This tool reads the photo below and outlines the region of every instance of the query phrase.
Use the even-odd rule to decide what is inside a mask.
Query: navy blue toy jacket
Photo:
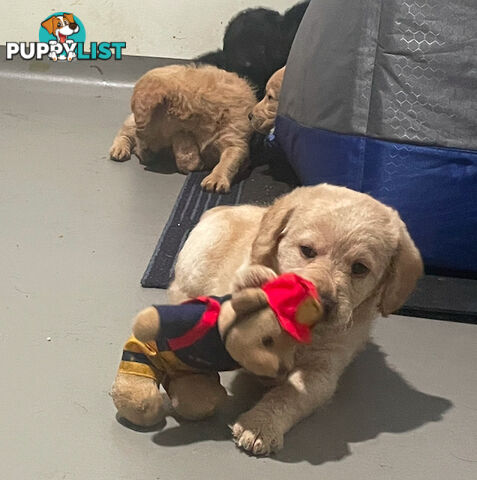
[[[126,342],[118,372],[154,378],[159,384],[163,382],[166,376],[170,377],[197,371],[208,371],[212,372],[233,370],[239,367],[225,349],[217,327],[217,321],[222,303],[230,299],[230,295],[223,297],[202,297],[180,305],[174,305],[154,306],[158,311],[160,318],[160,331],[155,341],[144,343],[133,337]]]

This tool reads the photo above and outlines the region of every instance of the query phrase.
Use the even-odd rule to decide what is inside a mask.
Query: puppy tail
[[[158,312],[156,308],[152,307],[148,307],[140,312],[138,314],[135,318],[133,324],[133,334],[138,340],[142,342],[146,342],[151,341],[156,339],[160,329],[160,317]]]

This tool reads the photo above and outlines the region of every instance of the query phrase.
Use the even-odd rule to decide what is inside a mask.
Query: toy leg
[[[167,389],[172,405],[178,414],[187,419],[192,420],[196,420],[208,417],[214,414],[217,408],[227,397],[226,391],[220,383],[218,374],[190,374],[171,379]]]
[[[261,286],[265,283],[277,277],[277,274],[271,269],[263,265],[247,265],[241,268],[236,272],[233,284],[233,293],[249,288],[256,288]]]
[[[122,373],[118,373],[112,388],[111,395],[119,415],[134,424],[141,426],[151,426],[155,424],[160,420],[161,416],[160,412],[163,400],[159,390],[158,385],[154,379],[142,376]]]
[[[204,165],[199,154],[199,149],[192,135],[184,132],[179,132],[172,138],[172,147],[178,169],[181,173],[186,173],[203,169]]]

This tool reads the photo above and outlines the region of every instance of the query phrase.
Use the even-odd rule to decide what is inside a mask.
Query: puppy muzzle
[[[320,324],[323,326],[335,326],[339,324],[347,324],[352,314],[352,309],[347,299],[347,295],[334,279],[332,272],[331,274],[326,267],[309,266],[301,271],[294,272],[312,282],[315,286],[320,297],[324,311],[323,320]]]
[[[260,118],[252,113],[250,121],[253,129],[259,133],[263,134],[265,135],[269,133],[274,126],[274,120]]]

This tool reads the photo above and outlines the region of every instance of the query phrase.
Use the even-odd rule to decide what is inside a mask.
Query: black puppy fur
[[[294,37],[308,5],[310,1],[306,1],[293,6],[282,15],[276,11],[263,8],[248,9],[241,12],[231,20],[226,29],[223,41],[223,49],[207,53],[195,59],[196,62],[211,64],[229,71],[235,72],[251,81],[257,89],[257,97],[262,98],[266,83],[274,72],[285,65]]]
[[[283,16],[283,19],[282,26],[283,24],[284,44],[288,46],[288,53],[291,47],[297,31],[309,4],[309,0],[297,4],[292,7],[285,12]]]

